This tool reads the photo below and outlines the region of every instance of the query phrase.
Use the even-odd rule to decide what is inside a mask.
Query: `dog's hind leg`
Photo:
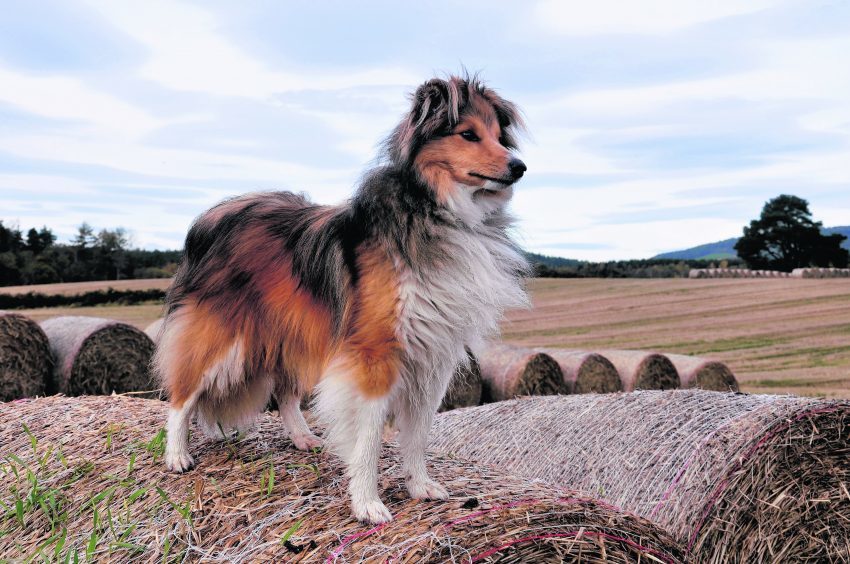
[[[308,451],[322,446],[322,439],[313,434],[309,428],[304,418],[300,408],[300,397],[295,394],[276,394],[280,416],[284,424],[295,447],[300,450]]]
[[[167,441],[164,456],[164,463],[169,470],[176,472],[183,472],[192,468],[194,461],[188,450],[188,435],[192,417],[194,413],[198,397],[197,393],[184,401],[180,407],[175,407],[173,403],[169,410],[167,426]]]

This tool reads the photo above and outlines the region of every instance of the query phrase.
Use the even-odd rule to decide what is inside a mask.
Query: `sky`
[[[808,199],[814,218],[829,226],[850,224],[850,0],[666,0],[383,2],[245,0],[181,2],[0,0],[0,221],[26,229],[46,225],[66,242],[84,220],[98,229],[125,227],[138,248],[178,249],[193,218],[225,197],[260,190],[284,189],[305,192],[319,203],[336,203],[351,196],[364,169],[374,165],[378,144],[409,108],[408,94],[430,77],[467,68],[524,110],[529,130],[518,154],[529,167],[512,200],[519,243],[533,252],[589,260],[641,258],[739,235],[767,200],[785,192]]]

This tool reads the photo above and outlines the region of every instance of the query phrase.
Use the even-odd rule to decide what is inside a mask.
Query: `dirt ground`
[[[590,350],[606,348],[644,349],[703,356],[727,362],[738,378],[744,391],[763,393],[788,393],[850,398],[850,280],[766,279],[652,279],[538,279],[529,283],[534,303],[532,310],[510,312],[503,326],[503,340],[516,344]],[[37,321],[58,315],[89,315],[120,319],[143,329],[163,312],[160,303],[131,306],[111,306],[22,310]],[[52,285],[24,288],[46,293],[76,293],[102,288],[166,288],[168,280],[134,280],[117,282]],[[1,290],[20,292],[20,287]]]

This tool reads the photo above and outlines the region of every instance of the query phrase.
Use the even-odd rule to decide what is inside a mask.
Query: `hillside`
[[[732,238],[724,240],[701,245],[687,249],[659,254],[652,258],[661,259],[670,259],[693,260],[701,259],[708,260],[720,260],[726,258],[735,258],[737,255],[733,247],[739,238]],[[850,226],[838,226],[836,227],[825,228],[821,231],[827,235],[835,233],[839,233],[847,237],[841,245],[850,251]]]

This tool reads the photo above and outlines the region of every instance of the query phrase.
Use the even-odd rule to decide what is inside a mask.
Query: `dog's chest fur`
[[[527,271],[527,263],[499,227],[482,226],[475,230],[453,230],[436,243],[427,267],[413,268],[396,256],[394,263],[398,278],[398,319],[397,334],[409,362],[420,371],[443,373],[450,371],[466,358],[464,345],[475,347],[483,340],[498,333],[500,321],[506,308],[527,307],[528,301],[521,275]]]

